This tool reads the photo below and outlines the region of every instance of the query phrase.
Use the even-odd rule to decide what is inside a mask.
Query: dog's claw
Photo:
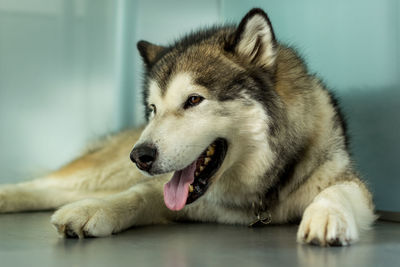
[[[71,238],[77,238],[80,236],[76,233],[71,229],[68,229],[68,227],[65,232],[65,236]]]
[[[51,223],[52,222],[61,236],[68,238],[80,238],[112,235],[115,226],[114,215],[107,202],[103,200],[93,199],[87,199],[71,204],[65,206],[57,211],[52,217]]]

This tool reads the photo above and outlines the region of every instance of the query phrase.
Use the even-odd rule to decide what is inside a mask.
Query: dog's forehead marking
[[[189,94],[195,90],[193,82],[192,76],[190,73],[184,72],[180,72],[171,77],[170,83],[167,86],[164,96],[164,101],[168,104],[172,104],[182,100],[183,97],[185,97]]]
[[[201,95],[206,98],[210,96],[208,90],[204,87],[200,85],[194,83],[194,78],[192,74],[188,72],[179,72],[171,77],[169,82],[163,90],[155,80],[151,80],[149,84],[149,96],[148,100],[149,104],[156,104],[158,111],[165,110],[175,110],[181,106],[188,96],[195,93]]]
[[[157,104],[161,102],[162,97],[161,90],[158,84],[155,80],[150,80],[149,85],[149,92],[148,103],[151,104]]]
[[[200,85],[195,83],[195,79],[193,74],[189,72],[180,72],[172,76],[170,81],[166,88],[163,97],[163,101],[165,105],[173,109],[177,107],[177,106],[181,106],[184,101],[192,94],[199,94],[208,99],[209,95],[208,90],[204,87]]]

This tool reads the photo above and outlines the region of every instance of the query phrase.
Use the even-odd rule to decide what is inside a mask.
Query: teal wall
[[[0,0],[0,122],[2,129],[0,133],[0,182],[12,182],[28,178],[58,167],[77,155],[89,140],[108,132],[143,123],[143,117],[139,94],[141,82],[141,63],[135,47],[138,40],[143,39],[162,44],[167,43],[194,28],[228,20],[236,23],[251,8],[256,6],[264,8],[270,16],[277,35],[281,41],[295,46],[308,62],[311,70],[318,73],[339,96],[349,121],[353,152],[359,169],[374,191],[378,208],[400,211],[400,171],[398,166],[400,123],[400,1],[396,0],[308,0],[298,1],[290,0],[248,1],[234,0],[170,0],[166,1],[146,0]]]
[[[118,129],[121,124],[118,107],[120,100],[120,90],[116,85],[118,54],[118,44],[114,41],[117,37],[117,5],[109,0],[0,0],[0,121],[1,125],[0,138],[0,177],[2,181],[13,181],[37,175],[64,163],[80,152],[88,140],[99,134]]]
[[[142,38],[158,43],[167,43],[198,26],[203,26],[219,22],[220,14],[220,1],[214,0],[197,1],[193,0],[170,0],[166,1],[144,0],[0,0],[0,178],[0,183],[14,182],[39,176],[64,164],[79,154],[89,141],[110,132],[114,132],[132,125],[141,125],[144,121],[140,96],[141,86],[141,62],[136,49],[136,42]]]
[[[279,40],[297,48],[306,60],[312,72],[316,72],[339,97],[348,120],[354,158],[361,174],[368,182],[375,196],[376,205],[380,209],[400,211],[400,170],[399,166],[400,142],[400,0],[338,0],[334,1],[324,0],[306,0],[302,1],[282,0],[259,1],[253,0],[244,1],[231,0],[222,2],[222,13],[224,18],[234,21],[240,20],[247,10],[253,7],[261,7],[268,12]]]

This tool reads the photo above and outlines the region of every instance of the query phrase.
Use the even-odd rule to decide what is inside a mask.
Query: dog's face
[[[276,97],[272,89],[276,52],[276,42],[267,15],[261,10],[255,9],[247,14],[237,28],[233,27],[217,28],[194,34],[169,47],[158,46],[142,41],[137,44],[146,66],[146,79],[144,91],[144,98],[148,123],[131,154],[131,158],[145,174],[154,175],[170,172],[175,172],[171,180],[164,188],[165,201],[169,209],[177,210],[194,201],[206,192],[209,186],[225,172],[235,165],[240,166],[240,162],[254,161],[246,166],[266,169],[259,164],[267,164],[273,157],[267,142],[268,136],[267,126],[270,119],[269,112],[264,106],[272,107],[273,99]],[[263,151],[260,156],[257,151]]]
[[[160,87],[156,81],[152,80],[149,83],[149,94],[147,99],[149,112],[148,119],[148,125],[144,130],[139,141],[135,147],[146,145],[153,147],[157,150],[156,158],[149,169],[144,170],[150,174],[157,174],[181,170],[197,159],[200,154],[212,143],[219,138],[227,139],[230,134],[231,125],[224,113],[228,111],[230,107],[224,103],[220,103],[216,97],[205,87],[194,82],[194,74],[190,71],[177,73],[171,79],[164,91]]]

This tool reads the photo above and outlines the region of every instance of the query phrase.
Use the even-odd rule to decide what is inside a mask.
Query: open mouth
[[[172,210],[181,210],[185,205],[193,202],[203,195],[207,190],[211,181],[211,179],[218,170],[222,164],[226,155],[227,149],[227,140],[220,138],[218,138],[211,144],[204,151],[193,163],[181,170],[175,172],[170,180],[164,187],[164,200],[167,207]]]

